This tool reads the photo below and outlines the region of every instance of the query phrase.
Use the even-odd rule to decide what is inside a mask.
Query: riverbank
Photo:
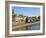
[[[22,28],[28,26],[30,26],[34,24],[40,23],[40,21],[32,23],[29,23],[17,26],[14,26],[13,29],[17,29]]]

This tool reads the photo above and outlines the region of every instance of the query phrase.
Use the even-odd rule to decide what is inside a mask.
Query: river
[[[34,24],[27,29],[29,30],[40,30],[40,23],[36,23],[38,24]]]
[[[17,29],[17,31],[20,30],[18,31],[23,30],[40,30],[40,23],[34,23],[36,24],[29,25],[29,26],[25,28],[26,27],[19,29]],[[14,28],[14,30],[15,30],[15,29]]]

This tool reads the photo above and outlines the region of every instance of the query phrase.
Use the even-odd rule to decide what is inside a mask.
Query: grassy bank
[[[13,25],[13,29],[18,29],[28,26],[32,26],[34,24],[40,23],[40,21],[36,21],[38,22],[28,23],[26,23],[22,25],[14,26]]]

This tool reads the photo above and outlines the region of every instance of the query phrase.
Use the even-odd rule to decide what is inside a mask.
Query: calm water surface
[[[38,24],[33,24],[32,26],[27,29],[29,30],[40,30],[40,23],[36,23]]]

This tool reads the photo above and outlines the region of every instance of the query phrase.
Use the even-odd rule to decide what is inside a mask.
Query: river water
[[[17,31],[20,30],[18,31],[24,30],[40,30],[40,23],[38,23],[28,26],[28,28],[27,29],[25,28],[17,29]],[[15,29],[14,28],[14,30],[15,30]]]
[[[40,23],[36,23],[38,24],[34,24],[27,29],[29,30],[40,30]]]

